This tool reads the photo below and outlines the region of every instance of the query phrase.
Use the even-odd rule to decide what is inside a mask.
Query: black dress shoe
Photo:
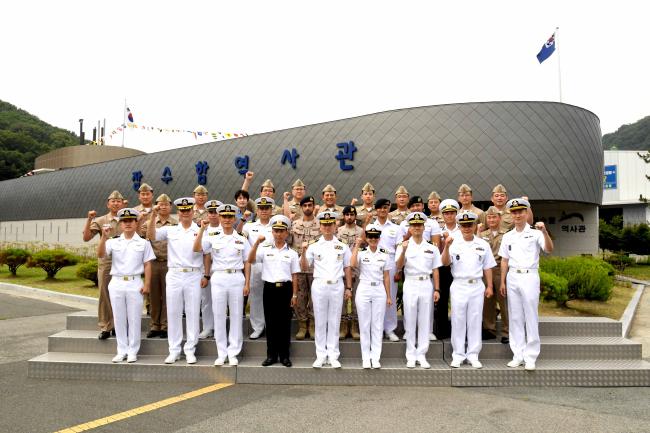
[[[98,334],[98,339],[100,340],[104,340],[109,338],[111,334],[111,332],[109,331],[101,331],[99,335]]]
[[[501,338],[501,343],[504,344],[509,344],[509,338],[504,336],[504,337]]]
[[[111,329],[110,333],[112,336],[116,336],[116,334],[115,329]]]
[[[266,367],[274,364],[277,362],[277,359],[270,358],[266,358],[262,363],[261,365]]]
[[[496,339],[496,335],[491,332],[486,330],[482,330],[482,340],[492,340]]]
[[[288,358],[286,358],[281,360],[282,365],[284,365],[286,367],[291,367],[292,365],[292,363],[290,359]]]
[[[166,330],[162,330],[161,332],[160,330],[158,336],[163,339],[169,338],[168,337],[168,332]]]
[[[155,330],[151,330],[146,334],[146,338],[154,338],[159,336],[161,331]]]

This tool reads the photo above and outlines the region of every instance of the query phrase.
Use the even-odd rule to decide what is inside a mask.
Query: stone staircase
[[[116,351],[115,337],[103,341],[97,340],[96,313],[79,312],[68,315],[66,329],[49,337],[47,353],[30,360],[28,364],[28,377],[51,379],[82,379],[123,381],[206,382],[268,384],[452,386],[650,386],[650,364],[641,358],[642,345],[621,337],[621,322],[603,318],[560,318],[544,317],[540,319],[541,351],[536,370],[529,373],[522,368],[512,369],[505,365],[512,357],[509,347],[495,340],[484,341],[480,358],[484,367],[478,370],[465,365],[458,369],[450,369],[451,345],[448,340],[431,342],[427,357],[432,369],[407,369],[405,365],[405,343],[384,341],[382,352],[382,368],[378,370],[362,370],[359,342],[349,339],[340,342],[342,369],[312,369],[311,364],[316,357],[313,341],[291,341],[293,367],[287,368],[279,364],[269,367],[260,367],[267,351],[265,339],[245,340],[239,366],[212,366],[217,354],[214,339],[200,340],[196,352],[198,364],[187,365],[183,359],[172,365],[162,363],[168,352],[167,339],[143,338],[138,361],[132,364],[110,362]],[[244,319],[244,336],[250,333],[248,321]],[[142,329],[148,328],[148,318],[142,318]]]

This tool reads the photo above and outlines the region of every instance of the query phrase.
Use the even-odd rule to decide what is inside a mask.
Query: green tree
[[[77,277],[87,279],[93,282],[95,286],[98,286],[98,263],[96,259],[92,259],[78,267],[77,272]]]
[[[79,258],[73,254],[61,249],[55,249],[53,250],[43,250],[33,254],[27,264],[28,267],[41,267],[47,274],[47,279],[54,279],[59,270],[67,266],[73,266],[77,264],[79,260]]]
[[[31,255],[29,251],[23,249],[15,248],[10,248],[0,251],[0,264],[7,265],[12,276],[16,276],[18,268],[28,262]]]

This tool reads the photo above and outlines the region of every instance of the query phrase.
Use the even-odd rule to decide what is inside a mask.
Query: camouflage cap
[[[120,192],[116,190],[115,190],[111,192],[107,199],[108,200],[115,199],[124,200],[124,198]]]
[[[140,187],[138,188],[138,192],[143,192],[148,191],[153,192],[153,188],[148,184],[146,183],[142,183]]]
[[[171,201],[170,197],[166,194],[163,193],[156,198],[155,202],[157,203],[164,202],[171,203]]]
[[[365,192],[370,192],[375,193],[375,189],[373,185],[368,182],[362,187],[362,193]]]
[[[397,189],[395,193],[395,197],[396,196],[400,194],[404,194],[409,195],[408,191],[406,189],[403,185],[400,185]]]
[[[193,193],[198,194],[208,194],[208,190],[202,185],[198,185],[193,191]]]

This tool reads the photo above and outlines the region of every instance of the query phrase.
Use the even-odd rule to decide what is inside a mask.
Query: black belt
[[[292,281],[276,282],[271,282],[265,281],[265,284],[268,284],[277,287],[282,287],[288,284],[292,283]]]

